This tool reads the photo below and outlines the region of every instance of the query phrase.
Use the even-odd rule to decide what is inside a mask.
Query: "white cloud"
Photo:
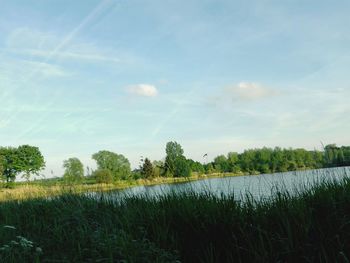
[[[154,97],[158,95],[158,91],[156,87],[154,85],[146,84],[138,84],[136,85],[132,85],[127,87],[127,91],[131,94],[139,96],[150,97]]]
[[[270,97],[277,95],[278,92],[268,87],[262,86],[261,84],[252,82],[241,82],[236,85],[227,87],[225,90],[225,95],[229,95],[233,101],[249,101],[258,100]]]

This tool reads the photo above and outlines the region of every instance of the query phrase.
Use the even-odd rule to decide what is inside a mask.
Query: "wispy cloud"
[[[232,109],[232,104],[239,105],[246,105],[262,101],[276,97],[276,96],[281,95],[281,91],[274,88],[269,87],[256,82],[239,82],[238,84],[228,85],[216,91],[210,95],[207,99],[207,106],[218,106],[227,110]]]
[[[119,63],[123,62],[123,60],[119,58],[113,56],[109,56],[105,54],[101,54],[100,52],[89,50],[90,51],[83,52],[71,51],[67,51],[57,52],[55,56],[57,59],[64,60],[68,60],[98,62],[106,62]],[[49,55],[51,51],[46,50],[28,49],[10,49],[6,51],[8,51],[12,53],[33,57],[40,58],[45,58]]]
[[[105,62],[120,63],[126,60],[118,57],[110,51],[97,49],[94,44],[82,42],[76,39],[73,42],[73,36],[75,35],[70,34],[66,36],[60,36],[59,34],[48,31],[41,31],[31,28],[21,27],[13,30],[7,38],[6,43],[6,48],[3,49],[4,52],[25,57],[28,59],[39,60],[46,62],[51,59],[80,61],[89,62]]]
[[[36,67],[39,75],[46,77],[61,77],[69,75],[61,66],[56,65],[48,63],[42,62],[31,61],[27,61],[23,60],[22,63],[18,63],[17,61],[17,65],[21,64],[21,65],[25,67],[30,68]]]
[[[156,87],[154,85],[146,84],[137,84],[135,85],[131,85],[126,88],[127,92],[130,94],[138,96],[147,97],[154,97],[158,95],[158,91]]]
[[[262,85],[258,83],[250,82],[241,82],[236,85],[230,86],[226,88],[225,89],[224,95],[228,95],[233,101],[250,101],[259,100],[267,98],[272,97],[278,94],[279,93],[275,90],[271,88]]]

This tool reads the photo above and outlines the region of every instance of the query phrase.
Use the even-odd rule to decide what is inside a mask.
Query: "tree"
[[[127,158],[120,154],[104,150],[103,151],[99,151],[98,153],[93,154],[92,158],[97,162],[98,169],[105,169],[110,170],[112,174],[114,179],[126,179],[130,177],[131,171],[130,163]]]
[[[154,176],[154,170],[153,166],[151,162],[148,158],[145,158],[144,162],[141,168],[141,173],[142,177],[147,179],[155,177]]]
[[[184,152],[181,146],[181,145],[176,142],[168,142],[166,145],[166,152],[165,167],[166,173],[171,173],[169,174],[173,175],[175,174],[176,164],[177,160],[182,157]]]
[[[1,162],[3,177],[5,177],[7,183],[15,181],[17,174],[18,176],[21,172],[25,178],[29,179],[31,174],[36,174],[45,167],[45,162],[40,150],[36,147],[31,146],[27,145],[24,145],[17,148],[11,147],[0,147],[0,154],[2,160]]]
[[[112,183],[113,181],[113,177],[111,171],[107,169],[100,169],[94,172],[93,173],[92,175],[95,179],[97,184],[98,183]]]
[[[215,157],[214,161],[214,165],[215,169],[216,170],[223,173],[229,171],[229,164],[227,159],[226,156],[222,155],[218,155],[220,156]]]
[[[1,154],[0,157],[0,181],[5,181],[4,173],[5,165],[4,167],[5,163],[5,159]]]
[[[22,145],[17,148],[17,152],[19,160],[20,160],[23,174],[22,177],[29,181],[31,174],[38,175],[39,171],[43,169],[45,167],[45,163],[44,158],[40,151],[38,147],[31,146],[27,145]]]
[[[204,174],[205,171],[203,166],[200,162],[192,160],[193,159],[187,159],[188,164],[190,167],[192,172],[195,172],[199,174]]]
[[[164,167],[165,165],[163,161],[155,161],[157,160],[153,161],[152,166],[153,164],[154,173],[154,177],[160,177],[165,175],[165,169]]]
[[[238,173],[240,171],[239,162],[239,157],[238,153],[234,152],[229,152],[227,156],[228,167],[230,172]]]
[[[70,159],[64,161],[63,166],[63,167],[65,170],[63,178],[68,182],[73,183],[79,182],[83,179],[84,175],[84,167],[81,161],[77,158],[73,157],[74,158],[68,158]]]
[[[191,174],[191,169],[188,162],[184,156],[179,156],[175,161],[175,166],[174,177],[189,177]]]

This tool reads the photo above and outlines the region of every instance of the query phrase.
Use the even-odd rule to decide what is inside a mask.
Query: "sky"
[[[251,0],[147,0],[86,0],[82,1],[60,0],[0,0],[0,146],[17,146],[27,144],[39,147],[46,160],[45,176],[62,176],[62,160],[77,156],[86,166],[95,167],[91,155],[100,150],[109,150],[126,156],[134,169],[143,155],[157,161],[165,157],[165,146],[168,141],[176,141],[181,144],[187,157],[203,162],[203,155],[208,152],[208,161],[220,154],[252,148],[275,146],[312,149],[321,149],[321,142],[327,144],[350,145],[350,76],[350,2],[346,0],[333,1],[319,0]]]

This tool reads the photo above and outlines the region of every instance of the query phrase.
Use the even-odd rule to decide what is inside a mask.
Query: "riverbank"
[[[248,198],[243,202],[235,201],[233,196],[218,197],[208,193],[200,194],[192,192],[177,194],[172,193],[155,198],[149,197],[127,197],[121,202],[112,202],[107,193],[99,199],[83,195],[67,194],[46,199],[38,199],[2,202],[0,206],[0,257],[3,262],[225,262],[350,262],[350,181],[347,177],[341,181],[323,181],[308,190],[303,190],[293,197],[286,192],[276,192],[271,198],[257,201]]]
[[[245,174],[221,173],[214,173],[216,174],[202,175],[195,174],[189,177],[181,177],[177,178],[171,177],[160,177],[147,180],[148,179],[126,180],[120,180],[111,184],[98,184],[94,183],[90,184],[74,184],[68,185],[63,182],[51,183],[49,184],[44,181],[24,183],[16,183],[12,189],[4,188],[0,188],[0,202],[11,200],[20,200],[44,197],[56,196],[68,193],[100,192],[125,189],[137,186],[147,186],[165,184],[170,184],[181,183],[212,178],[217,178],[238,176],[242,176]]]

